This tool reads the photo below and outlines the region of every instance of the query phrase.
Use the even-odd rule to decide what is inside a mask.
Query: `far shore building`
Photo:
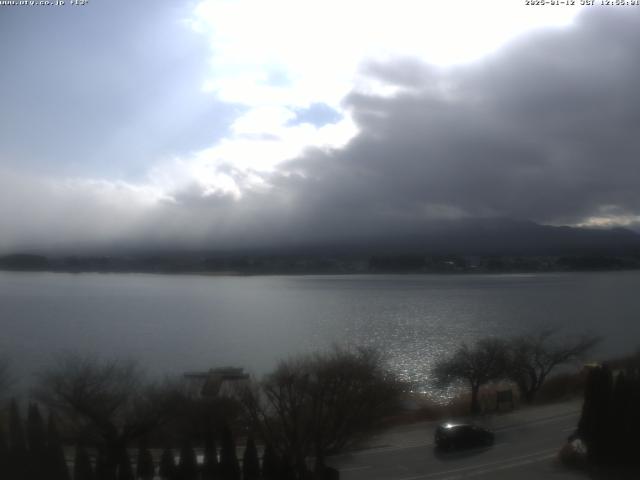
[[[186,372],[184,376],[189,394],[196,398],[233,397],[238,388],[248,385],[250,377],[242,367],[221,367],[210,369],[204,372]]]

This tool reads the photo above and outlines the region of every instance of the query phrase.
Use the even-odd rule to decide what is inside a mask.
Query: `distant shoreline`
[[[397,274],[486,274],[563,272],[640,270],[640,254],[626,254],[602,252],[577,252],[559,255],[448,255],[417,253],[400,253],[370,254],[365,253],[337,254],[195,253],[181,252],[175,253],[134,255],[52,256],[24,253],[0,256],[0,271],[32,271],[67,273],[129,273],[194,274],[212,276],[308,275]]]
[[[115,275],[122,274],[176,276],[228,277],[257,277],[280,276],[352,276],[367,275],[374,276],[395,275],[399,276],[422,275],[456,276],[469,275],[522,275],[545,274],[576,273],[604,273],[627,272],[638,272],[640,268],[600,269],[527,270],[490,270],[442,271],[312,271],[273,271],[265,272],[229,271],[186,271],[116,270],[75,270],[53,269],[12,269],[0,268],[0,272],[7,273],[42,273],[75,275],[94,274]]]

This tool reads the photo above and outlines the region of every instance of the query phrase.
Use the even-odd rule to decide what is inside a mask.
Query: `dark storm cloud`
[[[0,119],[0,160],[2,164],[47,175],[73,175],[105,178],[134,178],[140,176],[159,158],[185,153],[206,147],[227,133],[228,124],[237,114],[237,107],[216,101],[215,97],[201,92],[201,86],[206,78],[209,49],[204,36],[192,32],[183,20],[187,18],[192,2],[101,0],[82,6],[46,7],[4,7],[0,13],[0,42],[3,46],[0,82],[2,89],[2,115]]]
[[[633,9],[610,10],[596,8],[585,11],[571,28],[543,30],[520,38],[479,63],[441,70],[409,59],[363,65],[362,73],[398,91],[394,95],[352,94],[344,101],[361,131],[345,148],[328,151],[312,149],[270,174],[249,173],[264,177],[262,186],[246,189],[241,198],[211,193],[195,182],[155,203],[141,205],[128,187],[99,186],[100,195],[92,194],[90,186],[74,194],[20,179],[20,187],[0,188],[0,228],[12,234],[1,238],[0,249],[18,245],[164,245],[198,247],[237,247],[339,242],[375,235],[420,232],[433,219],[468,217],[508,217],[560,224],[580,223],[596,215],[640,215],[640,92],[637,85],[640,74],[640,13]],[[224,174],[237,178],[240,185],[252,184],[251,174],[227,166]],[[6,207],[15,197],[21,201],[19,215]],[[139,88],[153,90],[154,86],[141,82]]]
[[[289,168],[300,175],[284,178],[280,186],[296,198],[301,218],[316,218],[318,227],[330,225],[340,230],[364,225],[372,231],[432,218],[454,216],[502,216],[551,223],[577,223],[604,213],[640,214],[640,92],[637,81],[640,76],[640,53],[634,46],[640,42],[640,16],[632,10],[613,13],[600,10],[583,14],[572,29],[546,30],[522,37],[478,64],[444,70],[410,61],[366,65],[364,72],[400,89],[400,94],[390,97],[354,94],[345,100],[362,132],[343,150],[325,154],[317,152],[290,163]]]

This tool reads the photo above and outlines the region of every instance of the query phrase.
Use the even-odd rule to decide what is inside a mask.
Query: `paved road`
[[[478,422],[492,428],[497,436],[493,447],[452,453],[441,453],[435,450],[433,444],[434,424],[425,423],[398,429],[383,434],[374,439],[370,448],[350,455],[336,457],[331,461],[341,472],[341,480],[452,480],[462,478],[493,479],[516,479],[520,480],[553,478],[558,479],[585,478],[578,474],[568,471],[557,462],[557,453],[569,434],[574,430],[579,416],[579,404],[566,404],[561,406],[496,417],[490,417]]]

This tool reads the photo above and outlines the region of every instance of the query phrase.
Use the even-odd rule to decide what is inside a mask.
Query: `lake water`
[[[55,352],[71,350],[137,358],[151,373],[177,373],[227,365],[243,366],[256,376],[268,372],[279,360],[289,355],[313,350],[337,343],[377,346],[387,353],[391,367],[406,379],[416,382],[423,389],[434,360],[452,352],[460,343],[489,335],[510,335],[525,332],[540,325],[559,326],[567,333],[593,332],[605,336],[598,355],[607,356],[631,351],[640,346],[640,272],[497,275],[374,275],[334,276],[269,276],[245,277],[127,274],[0,273],[0,352],[10,357],[13,375],[28,379],[32,373],[47,366]]]

